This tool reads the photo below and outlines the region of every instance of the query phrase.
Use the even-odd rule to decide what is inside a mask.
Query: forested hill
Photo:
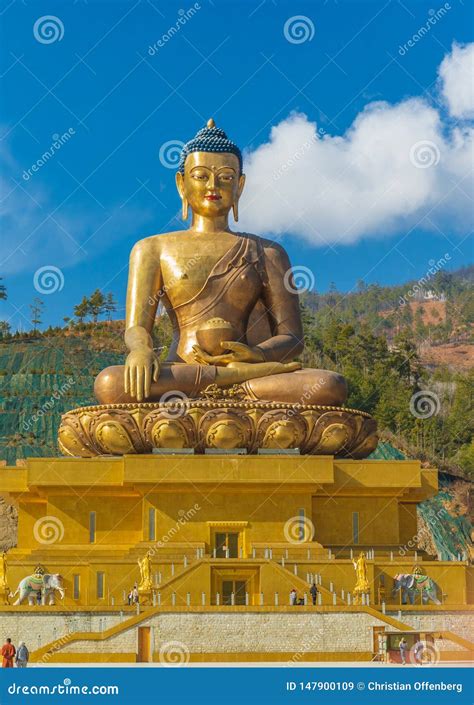
[[[366,285],[361,279],[356,285],[355,290],[347,293],[341,292],[332,284],[327,294],[306,293],[303,297],[304,304],[317,321],[331,312],[335,312],[339,320],[347,322],[360,321],[366,322],[372,330],[376,330],[390,338],[405,327],[411,327],[419,340],[429,335],[433,342],[446,343],[456,337],[469,339],[474,321],[474,300],[472,295],[474,280],[474,264],[452,272],[440,269],[433,275],[428,274],[420,280],[414,280],[392,287],[375,284]],[[429,315],[429,308],[435,308],[434,316]]]
[[[467,477],[474,476],[473,416],[474,348],[473,341],[474,303],[473,290],[474,270],[472,266],[450,273],[439,271],[425,284],[410,282],[403,286],[389,287],[359,283],[356,292],[343,294],[333,288],[326,294],[306,293],[301,297],[305,335],[305,352],[302,359],[305,365],[340,370],[349,381],[349,404],[373,414],[387,437],[410,455],[435,463],[444,470]]]

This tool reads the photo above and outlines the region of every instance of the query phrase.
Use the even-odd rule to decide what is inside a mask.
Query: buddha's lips
[[[211,194],[206,196],[205,195],[205,200],[212,201],[214,201],[221,200],[221,196],[220,196],[216,194]]]

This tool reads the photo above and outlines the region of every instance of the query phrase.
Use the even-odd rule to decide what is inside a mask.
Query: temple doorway
[[[239,532],[215,532],[215,542],[216,558],[238,558],[239,550]]]
[[[151,627],[138,627],[138,647],[137,662],[149,662],[152,660],[151,647]]]
[[[233,604],[238,605],[245,605],[246,603],[247,584],[245,580],[223,580],[222,585],[222,603],[225,605],[229,605]]]

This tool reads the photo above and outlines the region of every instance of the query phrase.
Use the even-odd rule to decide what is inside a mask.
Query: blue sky
[[[395,104],[417,97],[441,116],[440,136],[453,129],[453,117],[440,97],[438,67],[456,42],[462,45],[472,41],[473,4],[454,0],[429,32],[404,52],[400,49],[444,3],[420,2],[266,1],[262,2],[202,0],[186,22],[156,50],[150,49],[195,3],[153,0],[132,2],[89,0],[50,2],[1,2],[1,115],[3,178],[3,243],[1,271],[10,294],[0,313],[14,327],[29,328],[29,304],[36,295],[35,273],[43,267],[57,267],[65,281],[58,292],[43,295],[46,323],[59,324],[81,298],[96,288],[113,291],[121,306],[117,315],[123,317],[129,250],[141,237],[182,227],[173,169],[163,165],[159,150],[166,142],[189,140],[210,116],[251,156],[246,199],[258,192],[257,182],[266,171],[251,159],[271,139],[271,130],[296,114],[332,138],[345,135],[359,115],[375,100]],[[373,224],[361,227],[353,238],[337,238],[326,214],[321,238],[312,236],[311,226],[288,228],[282,212],[276,235],[288,250],[293,264],[311,268],[318,291],[325,291],[333,280],[340,290],[350,290],[358,279],[389,285],[424,276],[430,264],[450,252],[449,268],[457,268],[473,260],[466,220],[454,224],[448,211],[429,221],[417,217],[419,209],[411,220],[381,213]],[[312,38],[294,43],[285,36],[285,23],[295,15],[303,16]],[[39,41],[33,30],[36,20],[54,15],[58,40]],[[257,201],[245,219],[267,222],[272,204]],[[45,164],[33,172],[31,166],[66,132],[68,136]],[[367,208],[354,177],[353,210]],[[337,187],[328,193],[335,216],[341,211]],[[285,209],[301,208],[298,198],[289,198]],[[279,186],[287,192],[291,185],[286,181]],[[319,218],[309,210],[307,219]]]

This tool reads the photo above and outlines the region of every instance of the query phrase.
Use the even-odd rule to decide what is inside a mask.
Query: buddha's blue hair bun
[[[227,153],[233,154],[238,157],[240,171],[242,174],[242,155],[238,146],[228,138],[225,132],[221,129],[215,126],[214,120],[210,119],[207,124],[203,129],[199,130],[195,137],[184,145],[181,154],[178,170],[184,175],[184,169],[185,161],[188,155],[194,152]]]

